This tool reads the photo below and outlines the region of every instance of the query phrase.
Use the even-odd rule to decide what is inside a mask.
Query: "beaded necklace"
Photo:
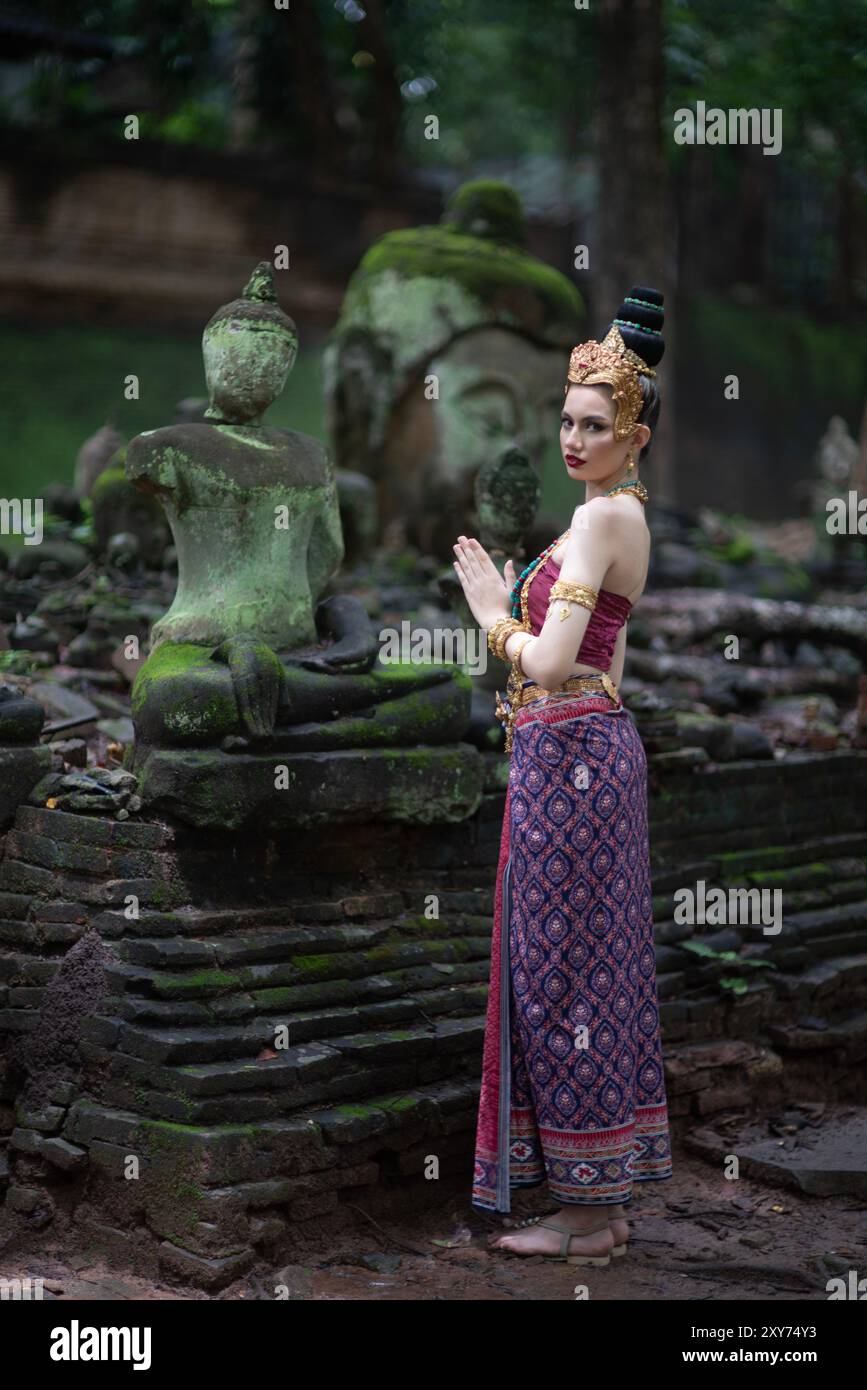
[[[571,527],[552,542],[540,555],[525,568],[515,582],[511,591],[512,607],[512,617],[517,620],[521,620],[525,629],[530,632],[531,628],[529,613],[528,590],[530,584],[549,557],[562,541],[569,536]],[[619,491],[632,491],[644,505],[648,497],[645,486],[638,480],[631,480],[616,485],[607,491],[603,496],[609,496]]]

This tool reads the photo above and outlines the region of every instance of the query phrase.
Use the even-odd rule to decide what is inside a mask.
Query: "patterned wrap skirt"
[[[559,693],[539,698],[521,708],[516,717],[496,883],[490,978],[476,1142],[472,1205],[508,1213],[511,1189],[547,1184],[560,1204],[605,1205],[630,1201],[633,1182],[671,1178],[672,1165],[657,997],[647,815],[647,767],[645,751],[631,714],[604,695]]]

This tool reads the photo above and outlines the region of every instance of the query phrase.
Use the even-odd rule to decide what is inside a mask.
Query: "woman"
[[[669,1178],[672,1171],[657,999],[647,821],[647,765],[637,728],[617,693],[625,658],[626,619],[646,584],[650,538],[643,511],[647,493],[637,476],[634,456],[646,457],[660,406],[653,365],[663,357],[661,293],[635,286],[602,341],[580,344],[571,354],[559,437],[567,473],[586,490],[569,526],[517,580],[511,560],[505,567],[506,585],[478,540],[458,537],[455,566],[466,598],[494,653],[512,663],[507,700],[496,708],[507,729],[510,770],[496,885],[491,968],[472,1202],[480,1208],[509,1212],[511,1190],[547,1182],[561,1206],[554,1219],[522,1221],[520,1233],[499,1236],[490,1248],[584,1264],[607,1264],[611,1253],[625,1253],[628,1228],[622,1204],[631,1200],[633,1182]]]

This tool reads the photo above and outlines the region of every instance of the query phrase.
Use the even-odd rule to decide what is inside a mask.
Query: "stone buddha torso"
[[[338,501],[332,466],[323,445],[312,437],[280,428],[234,424],[191,423],[144,432],[130,443],[126,463],[127,477],[159,493],[171,526],[178,555],[179,583],[171,608],[153,628],[152,648],[167,640],[216,646],[231,637],[254,633],[275,650],[286,651],[317,639],[314,605],[339,567],[343,554]]]

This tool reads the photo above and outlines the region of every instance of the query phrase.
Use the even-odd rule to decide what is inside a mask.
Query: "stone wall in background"
[[[208,1288],[224,1287],[261,1257],[290,1255],[301,1223],[328,1221],[347,1201],[379,1213],[410,1209],[434,1191],[425,1168],[436,1157],[441,1181],[469,1193],[489,965],[492,896],[504,801],[502,756],[489,754],[486,792],[478,814],[460,825],[424,827],[382,823],[317,832],[231,834],[20,806],[0,867],[0,1194],[0,1228],[68,1226],[117,1260]],[[867,835],[857,811],[867,800],[867,751],[844,751],[664,773],[651,772],[650,825],[658,983],[670,1114],[676,1136],[727,1108],[764,1108],[785,1099],[864,1100],[863,1060],[867,1054]],[[766,935],[759,924],[694,925],[677,919],[676,892],[711,887],[782,890],[782,931]]]

